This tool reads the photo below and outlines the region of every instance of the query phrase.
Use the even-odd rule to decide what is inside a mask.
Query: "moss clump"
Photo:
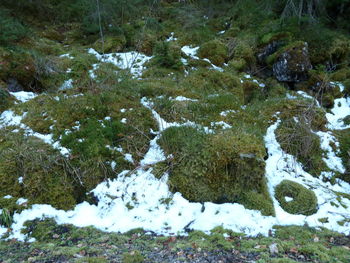
[[[278,201],[283,209],[287,212],[292,214],[296,214],[311,215],[317,212],[318,208],[317,203],[317,198],[313,191],[308,189],[300,184],[289,180],[283,180],[280,184],[276,186],[275,191],[275,196]],[[290,201],[286,201],[286,196],[294,199]]]
[[[263,214],[268,215],[274,214],[273,206],[266,189],[266,185],[264,176],[265,170],[265,165],[263,159],[265,152],[264,146],[262,142],[252,134],[243,134],[236,131],[227,131],[213,135],[208,135],[203,132],[191,127],[172,127],[163,132],[163,134],[159,141],[166,153],[174,156],[171,165],[169,184],[171,191],[176,192],[180,192],[186,199],[196,202],[212,202],[216,203],[235,202],[246,204],[249,208],[254,209],[261,210]]]
[[[119,36],[108,36],[105,38],[103,44],[102,41],[100,39],[95,42],[93,46],[94,49],[98,52],[102,54],[102,53],[111,52],[118,52],[122,51],[125,46],[126,42],[125,36],[123,35]]]
[[[229,49],[230,58],[234,58],[230,61],[233,67],[236,67],[237,70],[243,70],[247,68],[247,67],[251,68],[251,69],[255,67],[256,61],[254,47],[251,43],[253,42],[249,40],[239,40],[241,41],[232,40],[228,45],[233,48]],[[243,68],[239,68],[240,65]]]
[[[222,66],[225,62],[227,60],[228,54],[228,50],[226,45],[219,40],[212,40],[208,42],[207,42],[200,46],[200,47],[198,51],[198,56],[202,58],[206,58],[208,59],[214,64],[218,66]]]
[[[22,197],[29,199],[29,204],[36,203],[43,203],[50,204],[59,209],[68,209],[73,207],[81,198],[79,191],[79,187],[75,182],[73,170],[71,172],[67,161],[58,152],[51,149],[50,146],[45,144],[38,139],[31,137],[26,137],[22,134],[13,134],[2,131],[0,145],[0,183],[3,186],[0,191],[0,196],[10,195],[17,198]],[[14,206],[11,202],[5,204],[3,199],[2,203],[12,210],[18,210],[18,207]]]

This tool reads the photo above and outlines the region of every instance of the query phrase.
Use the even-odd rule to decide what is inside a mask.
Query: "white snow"
[[[134,162],[133,158],[131,154],[127,153],[128,154],[124,154],[124,159],[129,162],[131,163],[135,163]]]
[[[38,138],[44,141],[44,142],[53,146],[53,148],[58,149],[61,153],[62,155],[66,156],[70,153],[68,149],[61,146],[59,142],[53,140],[53,135],[51,134],[41,134],[32,130],[32,129],[22,123],[21,122],[24,117],[25,117],[26,113],[25,113],[21,116],[16,115],[12,110],[8,110],[3,112],[0,116],[0,129],[3,128],[11,126],[17,126],[22,129],[25,133],[26,136],[33,136]],[[13,132],[18,132],[18,129],[14,129]]]
[[[197,54],[197,50],[198,52],[199,47],[195,47],[193,48],[189,46],[183,46],[181,49],[181,51],[187,55],[188,56],[194,59],[198,59],[200,58],[196,56]]]
[[[28,101],[36,97],[37,95],[34,93],[32,92],[20,91],[18,92],[11,92],[9,93],[13,96],[19,101],[23,103]]]
[[[286,202],[290,202],[294,200],[293,198],[286,196],[285,195],[285,200]]]
[[[74,59],[74,57],[67,53],[68,54],[64,54],[60,55],[61,58],[65,58]]]
[[[121,69],[128,69],[134,77],[141,77],[142,73],[145,68],[143,65],[151,59],[152,57],[144,55],[144,54],[134,51],[129,52],[111,53],[102,55],[98,53],[98,52],[91,48],[88,51],[88,53],[95,55],[98,60],[105,63],[111,63]],[[95,78],[96,76],[92,73],[94,72],[90,72],[90,77]]]
[[[171,32],[170,36],[167,40],[166,38],[166,42],[176,41],[178,39],[174,36],[174,32]]]
[[[192,99],[182,96],[178,96],[173,100],[178,101],[190,101],[195,102],[199,100],[195,99]]]
[[[331,110],[331,112],[326,114],[326,117],[329,123],[327,127],[330,129],[335,130],[341,130],[350,128],[350,125],[345,125],[343,119],[344,118],[350,115],[350,99],[349,97],[347,98],[343,98],[335,99],[334,103],[334,107]]]
[[[220,122],[211,122],[211,126],[213,127],[214,126],[219,126],[223,128],[221,129],[228,129],[233,127],[227,123],[223,121],[218,121]]]
[[[23,205],[23,204],[28,202],[28,199],[23,198],[19,198],[16,202],[17,205]]]
[[[335,87],[339,87],[340,92],[344,92],[345,88],[345,87],[342,83],[338,82],[331,82],[329,83]]]
[[[316,134],[320,137],[321,145],[321,149],[325,151],[327,155],[327,157],[323,158],[324,161],[331,170],[341,172],[339,173],[343,173],[345,172],[345,168],[342,163],[342,160],[335,154],[340,152],[339,151],[339,143],[336,139],[331,133],[332,132],[326,132],[318,131]],[[337,152],[334,152],[333,148],[331,147],[331,143],[333,143],[337,149]]]
[[[71,89],[73,88],[73,79],[69,79],[65,81],[64,82],[59,89],[61,91]]]
[[[226,110],[228,111],[224,111],[220,113],[220,117],[221,116],[225,117],[231,113],[235,113],[237,111],[233,110]]]

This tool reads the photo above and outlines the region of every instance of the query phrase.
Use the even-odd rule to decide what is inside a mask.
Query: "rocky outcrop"
[[[312,69],[312,67],[309,56],[308,50],[308,46],[306,42],[300,42],[295,45],[285,48],[279,55],[276,60],[276,61],[273,65],[273,74],[278,81],[285,82],[297,82],[304,81],[308,79],[308,71]]]

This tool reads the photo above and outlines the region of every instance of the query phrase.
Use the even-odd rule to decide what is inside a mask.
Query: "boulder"
[[[273,66],[273,74],[276,78],[278,80],[282,82],[297,82],[304,81],[308,79],[308,71],[312,69],[312,67],[309,56],[308,50],[308,46],[306,42],[299,42],[287,47],[282,50],[278,56]]]

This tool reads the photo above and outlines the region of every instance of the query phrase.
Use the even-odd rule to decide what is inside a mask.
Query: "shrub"
[[[318,208],[317,202],[317,198],[313,191],[308,189],[300,184],[289,180],[283,180],[280,184],[275,187],[275,197],[279,202],[282,208],[287,212],[292,214],[296,214],[311,215],[317,212]],[[292,201],[286,201],[286,197],[294,198]]]
[[[154,54],[154,58],[152,59],[152,63],[161,67],[163,67],[177,70],[182,69],[183,65],[181,61],[181,51],[180,47],[177,46],[169,43],[170,42],[158,42],[155,47]]]
[[[0,45],[8,45],[23,38],[27,36],[28,32],[28,29],[24,26],[15,18],[11,16],[10,15],[5,9],[0,9]]]

